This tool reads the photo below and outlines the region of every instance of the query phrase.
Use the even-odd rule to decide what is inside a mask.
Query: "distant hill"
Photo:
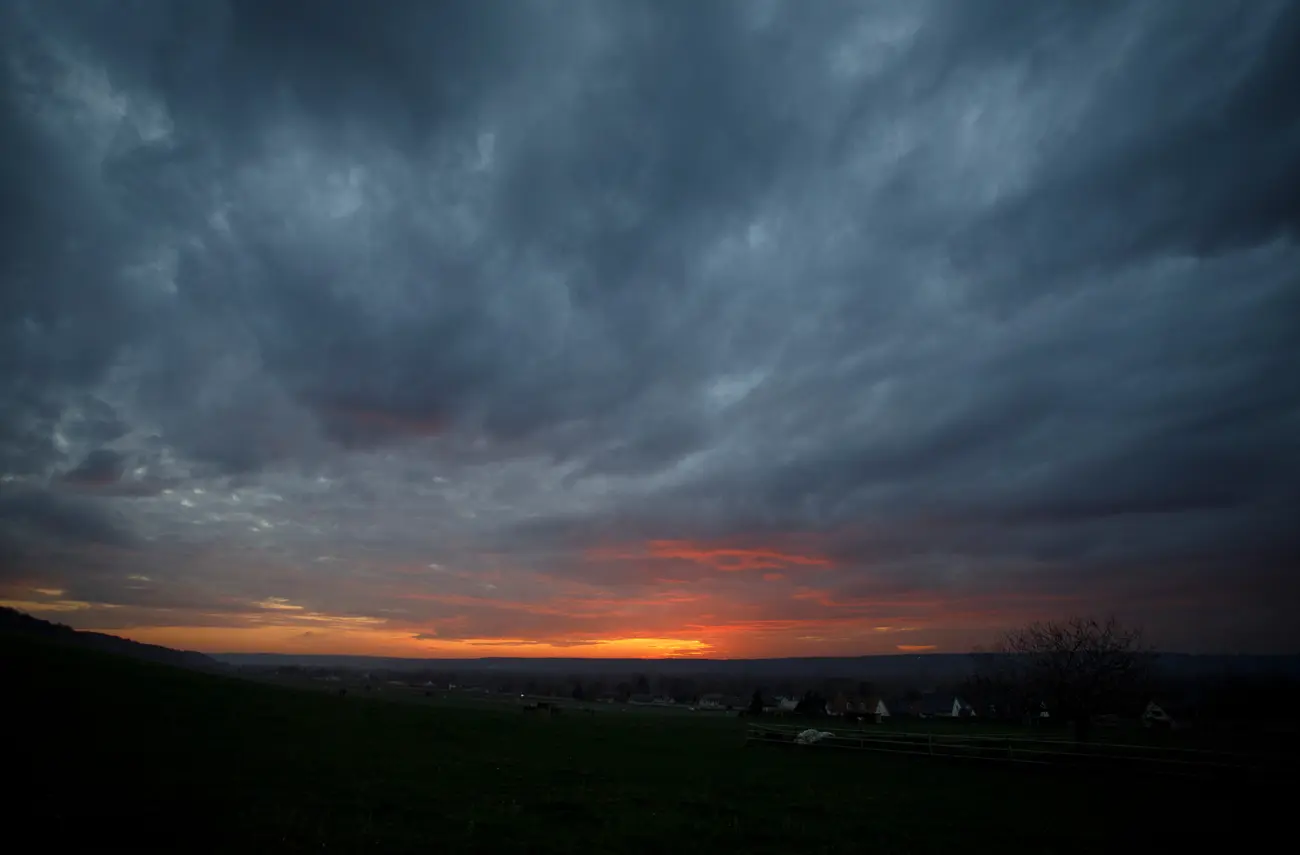
[[[15,635],[41,639],[131,657],[137,659],[193,669],[214,671],[226,670],[226,666],[209,656],[193,651],[177,650],[161,646],[141,643],[102,633],[79,631],[67,626],[40,619],[11,608],[0,607],[0,636]]]

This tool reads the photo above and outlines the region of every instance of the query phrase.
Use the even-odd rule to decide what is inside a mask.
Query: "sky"
[[[969,650],[1024,622],[1083,614],[1116,615],[1164,650],[1299,653],[1300,463],[1300,3],[1246,2],[487,0],[479,2],[227,0],[0,0],[0,603],[78,627],[191,649],[417,656],[817,656]]]

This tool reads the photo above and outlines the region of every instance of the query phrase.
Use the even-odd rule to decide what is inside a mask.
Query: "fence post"
[[[1012,740],[1009,736],[1007,740],[1008,760],[1014,760],[1014,745]]]
[[[933,732],[928,735],[929,753],[932,757],[934,753],[933,736]]]

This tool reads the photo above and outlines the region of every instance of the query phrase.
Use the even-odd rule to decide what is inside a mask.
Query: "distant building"
[[[970,705],[956,695],[941,693],[927,693],[920,698],[918,714],[923,717],[946,718],[954,718],[974,715],[974,710]]]
[[[890,717],[890,711],[884,700],[878,697],[854,699],[848,703],[846,711],[852,714],[868,718],[874,718],[875,721],[879,722],[886,718]]]

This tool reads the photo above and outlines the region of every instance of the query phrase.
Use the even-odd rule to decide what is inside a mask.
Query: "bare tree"
[[[1153,654],[1144,646],[1140,630],[1123,626],[1114,618],[1073,617],[1062,621],[1040,622],[1006,633],[999,647],[1028,698],[1048,704],[1052,714],[1074,724],[1076,739],[1087,740],[1092,718],[1099,713],[1111,712],[1139,689],[1148,675]]]
[[[962,697],[974,705],[977,715],[1002,720],[1020,720],[1027,712],[1026,688],[1020,670],[1013,658],[999,652],[992,652],[977,648],[972,654],[971,671],[961,686]]]

